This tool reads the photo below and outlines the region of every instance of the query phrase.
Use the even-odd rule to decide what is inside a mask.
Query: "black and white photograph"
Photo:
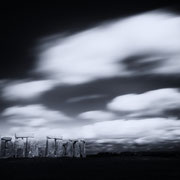
[[[180,1],[162,1],[158,0],[144,1],[140,0],[112,1],[62,1],[55,2],[51,1],[35,2],[5,2],[0,5],[0,24],[1,28],[0,39],[1,44],[0,65],[0,180],[34,180],[75,179],[84,180],[88,179],[129,180],[180,180],[180,174]]]

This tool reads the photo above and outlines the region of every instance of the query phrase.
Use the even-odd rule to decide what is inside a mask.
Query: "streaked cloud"
[[[84,83],[98,79],[119,76],[123,76],[145,74],[172,74],[179,73],[180,63],[179,59],[180,57],[180,36],[179,32],[180,28],[180,17],[167,12],[159,11],[151,11],[153,12],[144,13],[126,18],[106,23],[70,36],[54,40],[54,38],[46,42],[42,41],[42,47],[39,56],[39,62],[37,65],[36,72],[47,74],[48,77],[57,80],[61,84],[75,84]],[[137,60],[138,66],[147,66],[146,71],[135,71],[129,68],[126,62],[126,58],[138,55],[144,55],[143,59]],[[152,66],[155,62],[156,66]]]
[[[67,100],[68,103],[81,102],[79,101],[90,100],[101,98],[106,96],[104,95],[99,95],[101,94],[97,95],[99,94],[95,95],[89,95],[85,96],[73,97]]]
[[[159,89],[150,91],[140,94],[128,94],[119,96],[114,98],[107,106],[110,110],[129,113],[129,116],[134,116],[153,115],[157,115],[155,116],[161,115],[164,111],[179,108],[180,104],[180,93],[179,89],[173,88],[169,88],[165,89]]]
[[[164,118],[148,118],[150,119],[136,120],[125,120],[121,119],[113,121],[110,121],[98,122],[91,125],[84,126],[82,129],[82,135],[87,138],[102,139],[123,139],[128,142],[133,141],[138,139],[139,143],[155,142],[162,141],[178,139],[180,138],[180,122],[179,120]]]
[[[61,112],[53,110],[51,110],[42,105],[38,104],[35,105],[19,106],[10,107],[6,109],[2,112],[2,116],[7,119],[8,122],[11,123],[19,125],[32,127],[41,126],[50,126],[55,124],[56,125],[62,122],[66,122],[72,119],[70,118]]]
[[[6,84],[3,89],[3,97],[8,100],[27,99],[39,97],[42,93],[52,89],[56,86],[63,85],[74,85],[106,78],[148,74],[179,74],[180,64],[180,32],[180,17],[172,13],[158,10],[140,14],[101,24],[101,25],[86,30],[69,36],[63,37],[63,35],[54,35],[53,38],[46,37],[40,41],[39,46],[40,50],[37,55],[37,62],[34,69],[31,70],[31,73],[36,73],[42,76],[44,75],[44,80],[22,80],[12,81]],[[70,100],[71,103],[79,99]]]
[[[84,112],[80,114],[79,115],[78,117],[85,120],[90,120],[98,122],[99,121],[103,121],[112,120],[116,118],[116,117],[113,113],[99,110],[94,110],[96,111],[90,111]]]
[[[172,141],[178,141],[180,138],[180,120],[173,119],[169,118],[145,118],[147,119],[140,120],[134,119],[136,120],[130,120],[118,119],[113,121],[109,121],[97,122],[89,125],[74,127],[65,128],[61,127],[53,126],[54,127],[46,126],[42,126],[35,128],[32,126],[14,126],[10,128],[9,132],[13,134],[17,132],[33,132],[39,137],[43,137],[47,135],[52,135],[63,136],[66,140],[66,138],[70,139],[83,138],[90,140],[96,141],[100,143],[108,142],[115,143],[120,143],[124,144],[129,143],[143,144],[163,142]]]
[[[24,100],[29,99],[36,98],[44,92],[49,90],[53,88],[55,83],[53,82],[55,81],[47,80],[41,80],[33,81],[27,80],[23,80],[21,81],[11,81],[7,83],[5,83],[4,87],[2,90],[2,97],[7,100],[16,100],[20,99]]]

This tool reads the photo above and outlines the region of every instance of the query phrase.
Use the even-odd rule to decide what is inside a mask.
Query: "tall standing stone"
[[[46,141],[44,140],[41,140],[37,141],[35,148],[36,146],[36,149],[38,157],[46,157]]]
[[[10,137],[2,137],[1,140],[1,157],[6,158],[13,157],[14,152],[13,149],[13,145],[12,138]]]
[[[15,141],[14,145],[15,147],[14,146],[15,153],[15,157],[20,158],[26,157],[25,156],[25,151],[26,145],[25,147],[26,140],[22,138],[16,138]]]
[[[15,134],[15,155],[18,157],[28,157],[32,156],[28,153],[30,153],[30,144],[29,142],[30,138],[34,138],[34,135],[30,133],[31,134],[27,133],[22,133],[24,134],[19,133],[17,134]]]
[[[65,153],[65,150],[63,144],[63,140],[57,140],[56,143],[56,157],[63,157]]]
[[[34,139],[30,139],[28,140],[27,149],[27,155],[25,155],[29,158],[32,158],[38,156],[38,153],[36,149],[36,141]]]
[[[79,141],[80,143],[80,156],[84,158],[86,157],[86,153],[85,144],[86,144],[85,140],[81,140]]]
[[[75,140],[73,144],[74,156],[74,157],[79,158],[80,156],[80,142],[77,140]]]
[[[63,156],[66,157],[67,155],[67,149],[68,141],[64,140],[63,141],[63,152],[64,152]]]
[[[67,142],[66,155],[68,157],[73,157],[73,141],[72,140],[68,140]]]
[[[47,137],[46,147],[47,155],[45,156],[50,157],[55,157],[55,140],[53,138]]]

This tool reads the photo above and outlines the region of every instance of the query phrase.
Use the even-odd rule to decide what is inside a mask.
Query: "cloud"
[[[95,99],[105,97],[105,95],[100,95],[97,94],[93,95],[89,95],[85,96],[73,97],[67,100],[68,103],[80,102],[81,101]]]
[[[0,81],[0,88],[2,88],[7,81],[8,80],[2,79]]]
[[[138,143],[156,142],[161,141],[171,140],[178,139],[180,138],[180,120],[161,118],[148,118],[150,119],[136,120],[125,120],[121,119],[113,121],[109,121],[99,122],[96,123],[91,125],[87,125],[83,127],[81,132],[83,136],[87,138],[102,139],[123,139],[123,141],[127,142],[136,140],[140,141]]]
[[[70,118],[59,111],[51,110],[42,105],[38,104],[35,105],[19,106],[10,107],[6,109],[2,112],[2,116],[6,118],[9,123],[13,123],[13,124],[25,126],[30,127],[45,126],[58,125],[58,123],[65,122],[71,120]]]
[[[31,81],[25,80],[23,81],[12,81],[4,85],[6,86],[2,89],[2,97],[7,100],[11,100],[26,99],[36,98],[37,97],[46,91],[47,91],[53,88],[55,83],[53,82],[55,81],[47,80],[43,80]]]
[[[180,107],[180,93],[179,89],[167,88],[165,89],[161,89],[149,91],[141,94],[129,94],[123,95],[116,97],[110,102],[109,102],[107,106],[110,110],[122,112],[126,112],[130,114],[130,116],[134,116],[151,115],[159,115],[163,113],[164,111],[169,110],[176,109]]]
[[[148,118],[140,120],[135,119],[131,120],[117,119],[113,121],[106,121],[93,123],[89,125],[84,125],[76,127],[67,127],[57,126],[49,126],[51,124],[40,126],[41,119],[37,119],[37,123],[32,117],[31,125],[26,125],[22,124],[22,126],[17,125],[9,127],[8,132],[6,130],[6,134],[12,134],[19,132],[33,132],[37,137],[41,137],[43,138],[48,135],[63,136],[64,139],[70,139],[83,138],[91,140],[96,140],[102,143],[105,142],[129,144],[130,143],[143,144],[163,142],[171,141],[175,141],[180,139],[180,120],[169,118]],[[25,122],[27,122],[26,119],[25,117]],[[17,120],[18,118],[13,119]],[[10,114],[12,113],[7,113]]]
[[[116,118],[114,114],[113,113],[99,110],[95,110],[97,111],[90,111],[84,112],[80,114],[79,115],[78,117],[85,120],[101,121],[112,120]]]
[[[179,59],[180,57],[180,17],[169,13],[170,12],[154,11],[106,23],[79,33],[66,37],[50,41],[42,41],[40,54],[39,55],[39,61],[37,64],[36,72],[43,73],[49,77],[56,80],[61,84],[75,84],[84,83],[98,79],[111,77],[144,74],[172,74],[179,73],[180,63]],[[156,66],[150,66],[144,71],[136,71],[128,68],[125,60],[128,56],[139,55],[145,54],[144,58],[139,63],[139,67],[141,64],[146,65],[156,63]],[[150,56],[146,57],[147,52]]]
[[[46,78],[43,80],[22,80],[6,83],[2,91],[2,96],[7,100],[25,100],[38,97],[43,93],[54,88],[56,86],[67,84],[70,85],[85,83],[99,79],[115,77],[149,74],[179,74],[180,64],[180,17],[172,13],[160,11],[154,11],[145,13],[105,23],[90,29],[66,37],[56,35],[51,38],[47,37],[39,43],[40,52],[36,55],[38,60],[32,73],[38,73]],[[78,101],[78,98],[71,101]]]

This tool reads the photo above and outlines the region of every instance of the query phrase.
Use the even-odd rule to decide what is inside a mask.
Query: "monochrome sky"
[[[4,50],[1,55],[2,61],[0,76],[0,134],[12,135],[17,132],[33,132],[42,137],[50,134],[63,136],[65,138],[85,138],[101,143],[109,142],[131,144],[150,144],[176,142],[180,141],[180,16],[177,4],[144,4],[140,2],[130,5],[126,2],[119,5],[99,4],[80,7],[63,6],[59,9],[54,7],[36,7],[32,8],[24,6],[24,9],[9,8],[5,13],[4,25],[6,33],[2,34]]]

